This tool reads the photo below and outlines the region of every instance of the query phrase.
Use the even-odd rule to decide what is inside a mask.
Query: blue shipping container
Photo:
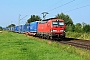
[[[15,26],[15,32],[19,32],[19,27],[17,26]]]
[[[38,22],[31,22],[30,25],[30,32],[37,32],[38,24]]]
[[[18,26],[20,27],[20,32],[19,30],[20,34],[22,31],[22,25]]]
[[[26,32],[27,28],[27,26],[25,25],[21,25],[20,33],[21,32],[22,33]]]
[[[23,28],[24,30],[22,31],[27,32],[27,25],[25,24]]]
[[[26,32],[30,32],[30,23],[28,24],[26,24]]]

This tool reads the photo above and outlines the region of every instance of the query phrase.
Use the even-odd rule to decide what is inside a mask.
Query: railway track
[[[59,40],[57,41],[63,44],[66,44],[77,47],[85,49],[90,50],[90,40],[84,40],[72,38],[66,38],[61,41]],[[56,41],[58,40],[53,40]],[[51,39],[51,41],[52,41],[52,40]]]
[[[90,50],[90,40],[84,40],[71,38],[66,38],[61,41],[62,40],[54,40],[56,39],[52,40],[48,39],[51,41],[55,41],[54,42],[56,41],[59,42],[63,44],[67,44],[73,46],[85,49]],[[40,39],[42,39],[41,37]]]
[[[58,41],[63,44],[67,44],[73,46],[86,49],[89,50],[90,50],[90,41],[88,40],[80,40],[78,39],[74,40],[76,39],[69,40],[69,39],[66,41]]]

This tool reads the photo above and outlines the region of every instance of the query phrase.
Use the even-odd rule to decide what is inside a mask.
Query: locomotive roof
[[[56,18],[51,18],[47,19],[43,20],[43,21],[47,21],[53,19],[58,19]]]
[[[46,21],[40,21],[38,22],[42,24],[48,22]]]

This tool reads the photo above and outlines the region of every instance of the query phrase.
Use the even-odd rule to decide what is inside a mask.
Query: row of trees
[[[86,33],[90,32],[90,25],[83,22],[84,23],[78,23],[74,24],[72,20],[69,16],[62,13],[61,14],[57,14],[56,17],[64,20],[66,24],[66,31],[77,32],[86,32]]]
[[[83,32],[90,33],[90,25],[83,22],[84,23],[76,23],[74,26],[74,24],[70,26],[66,26],[66,31],[77,32]],[[84,25],[83,26],[83,24],[84,24]]]
[[[36,21],[40,21],[42,19],[37,15],[31,15],[31,17],[27,20],[27,24],[28,23]]]
[[[16,26],[14,25],[16,24],[11,24],[6,27],[8,28]]]
[[[90,25],[83,22],[84,23],[78,23],[74,24],[72,19],[71,19],[69,15],[66,15],[63,13],[59,14],[58,13],[55,17],[55,18],[59,18],[64,20],[66,24],[66,31],[77,32],[88,32],[86,33],[90,32]],[[27,23],[33,22],[36,21],[41,21],[41,20],[40,16],[36,15],[31,15],[29,19],[28,18]],[[15,26],[15,24],[11,24],[7,27],[11,27]]]
[[[3,30],[3,29],[0,25],[0,31]]]

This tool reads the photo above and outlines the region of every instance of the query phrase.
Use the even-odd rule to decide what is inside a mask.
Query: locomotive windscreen
[[[56,21],[51,23],[53,24],[51,25],[56,26],[64,26],[64,22]]]

